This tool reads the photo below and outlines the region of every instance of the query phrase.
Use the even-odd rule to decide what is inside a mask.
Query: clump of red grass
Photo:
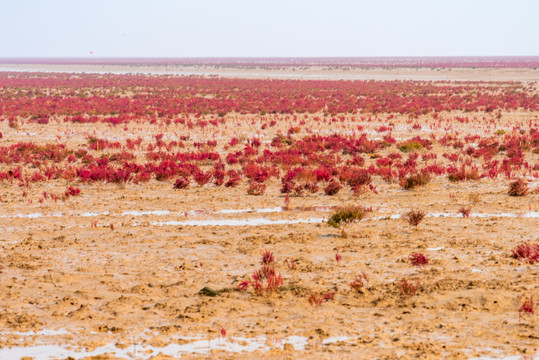
[[[420,280],[416,278],[414,282],[408,281],[407,279],[403,278],[398,282],[398,284],[397,285],[402,298],[406,299],[411,297],[415,295],[417,292],[420,286]]]
[[[70,196],[79,196],[82,189],[70,186],[69,186],[65,192],[64,194],[66,198]]]
[[[309,304],[312,306],[321,306],[323,302],[324,301],[322,296],[318,294],[314,293],[316,294],[311,294],[308,298]]]
[[[412,210],[407,213],[403,217],[406,222],[413,226],[417,228],[417,226],[421,223],[425,216],[424,212],[420,210]]]
[[[366,283],[368,283],[368,278],[367,274],[363,271],[360,275],[356,275],[353,281],[349,284],[350,288],[357,291],[358,292],[363,292],[363,289]]]
[[[262,264],[266,265],[270,265],[271,264],[274,262],[274,256],[272,252],[266,249],[263,253],[262,256]]]
[[[457,182],[471,180],[478,180],[480,177],[478,170],[474,168],[467,171],[464,167],[464,166],[460,169],[455,169],[451,172],[448,175],[448,180],[452,182]]]
[[[336,194],[342,189],[342,185],[337,181],[334,179],[332,179],[329,183],[324,189],[325,194],[329,196],[335,195]]]
[[[268,250],[265,250],[262,255],[261,261],[262,265],[261,268],[255,271],[249,280],[242,281],[237,288],[241,291],[247,291],[251,286],[257,295],[269,294],[273,292],[278,292],[283,284],[283,282],[281,274],[276,272],[274,265],[274,256],[272,252]]]
[[[296,268],[296,266],[297,260],[293,258],[290,259],[285,261],[286,262],[289,269],[291,270],[295,270]]]
[[[221,326],[219,331],[220,335],[220,336],[225,337],[226,337],[227,333],[225,328]]]
[[[173,186],[176,189],[184,189],[189,187],[190,181],[188,177],[179,177],[181,178],[177,179]]]
[[[309,302],[311,306],[321,306],[325,300],[326,301],[333,299],[336,293],[334,292],[327,292],[329,293],[325,293],[319,294],[315,293],[311,294],[308,298],[308,302]]]
[[[247,193],[250,195],[258,196],[263,195],[267,187],[266,184],[257,182],[251,182],[247,190]]]
[[[526,196],[528,192],[528,188],[527,183],[522,179],[520,178],[513,182],[509,185],[508,194],[511,196]]]
[[[525,299],[519,310],[519,317],[523,316],[524,315],[533,315],[535,312],[535,305],[533,301],[533,296],[532,297],[531,295],[529,299]]]
[[[424,255],[420,253],[413,253],[409,255],[409,258],[413,266],[424,266],[428,265],[429,261],[427,257]]]
[[[526,263],[532,264],[539,263],[539,244],[533,244],[526,242],[524,242],[517,245],[512,251],[512,257],[521,261],[528,262]]]
[[[461,207],[459,210],[459,214],[460,214],[464,217],[462,218],[467,218],[469,217],[471,212],[471,208],[467,208]]]

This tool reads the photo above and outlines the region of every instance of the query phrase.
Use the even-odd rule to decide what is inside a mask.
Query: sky
[[[3,16],[0,22],[0,57],[296,57],[387,56],[539,56],[539,1],[535,0],[368,0],[326,0],[98,0],[0,0],[0,12]]]

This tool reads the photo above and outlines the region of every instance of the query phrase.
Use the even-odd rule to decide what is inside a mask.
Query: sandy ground
[[[32,188],[24,199],[17,184],[2,184],[0,212],[0,359],[90,358],[99,359],[166,359],[190,357],[243,359],[258,358],[422,359],[521,356],[534,356],[539,350],[536,316],[518,316],[521,303],[529,295],[539,300],[539,266],[522,263],[510,257],[511,251],[520,241],[539,242],[538,193],[518,198],[507,196],[507,179],[452,183],[442,176],[419,190],[405,191],[398,185],[375,180],[379,192],[355,196],[348,190],[331,197],[320,194],[292,198],[286,211],[278,180],[272,180],[264,196],[246,196],[246,183],[234,188],[209,186],[173,191],[171,181],[119,186],[111,184],[79,184],[81,195],[67,200],[36,202],[42,191],[64,191],[65,182],[47,182]],[[73,147],[84,142],[88,133],[95,130],[98,136],[119,139],[140,135],[147,138],[164,130],[152,125],[130,125],[129,131],[106,125],[71,125],[67,133],[63,124],[25,124],[18,129],[9,128],[5,122],[0,125],[4,145],[18,141],[50,142],[60,134],[63,142]],[[284,287],[277,293],[259,296],[250,291],[238,292],[235,287],[260,267],[260,256],[266,248],[274,253],[277,271],[283,275]],[[360,204],[374,209],[364,221],[346,227],[347,237],[325,223],[335,205]],[[226,143],[230,137],[255,133],[247,117],[237,117],[240,128],[223,130],[218,143]],[[397,216],[417,207],[429,214],[416,230]],[[403,278],[421,281],[417,295],[403,299],[396,283]],[[429,266],[413,267],[407,256],[418,251],[430,258]],[[319,306],[310,306],[309,295],[335,292],[335,297]],[[349,285],[363,270],[370,279],[362,292],[351,289]],[[504,114],[505,126],[529,119],[537,114]],[[456,216],[460,207],[472,207],[471,218]],[[475,132],[477,128],[463,126],[463,134]],[[205,138],[207,133],[192,133],[192,139]],[[394,137],[417,136],[404,130]],[[334,261],[337,251],[343,256],[340,262]],[[339,128],[320,130],[340,132]]]
[[[271,69],[256,67],[210,66],[152,65],[80,65],[28,64],[0,64],[0,71],[33,71],[56,72],[120,73],[163,74],[216,76],[243,78],[254,78],[263,79],[267,78],[288,79],[313,79],[320,80],[324,79],[335,80],[339,79],[352,80],[414,80],[437,81],[443,80],[466,81],[539,81],[539,69],[494,69],[484,68],[480,69],[464,68],[359,68],[333,68],[312,66],[306,67],[287,67]]]

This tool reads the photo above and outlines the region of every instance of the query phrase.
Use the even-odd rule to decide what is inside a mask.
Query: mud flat
[[[536,171],[527,170],[520,174],[528,183],[529,193],[521,198],[506,194],[511,179],[503,176],[454,182],[441,174],[422,187],[405,191],[397,180],[388,182],[373,176],[375,190],[356,194],[347,186],[332,197],[319,192],[284,198],[280,179],[270,178],[263,196],[248,195],[247,180],[234,187],[192,184],[186,189],[173,189],[174,180],[123,183],[70,181],[51,178],[20,187],[17,180],[2,182],[0,216],[0,359],[84,359],[259,358],[353,359],[364,358],[488,359],[532,357],[538,354],[537,316],[518,312],[527,298],[539,299],[539,264],[514,259],[511,252],[519,243],[539,243],[538,196]],[[402,115],[376,120],[354,116],[347,128],[339,122],[314,121],[315,117],[333,116],[319,113],[290,121],[276,113],[277,126],[261,130],[257,114],[228,114],[224,118],[235,126],[218,125],[212,130],[160,123],[95,124],[65,123],[60,119],[43,125],[21,120],[16,128],[0,121],[2,147],[30,141],[41,146],[57,141],[73,151],[89,148],[89,137],[119,141],[141,138],[143,147],[155,143],[155,135],[165,132],[167,141],[189,134],[182,152],[195,149],[194,142],[213,137],[218,140],[215,151],[224,154],[242,149],[255,134],[263,140],[260,150],[270,149],[271,139],[303,120],[306,125],[293,137],[299,139],[310,134],[349,134],[360,125],[372,139],[383,136],[375,129],[392,121],[394,138],[404,139],[434,135],[439,139],[447,132],[428,115],[412,120]],[[462,140],[468,135],[491,136],[501,129],[508,135],[522,135],[537,127],[537,111],[507,111],[497,118],[494,113],[445,113]],[[239,292],[238,286],[260,268],[264,250],[273,252],[275,270],[282,275],[283,284],[279,291],[258,295],[252,288]],[[326,222],[337,207],[356,204],[370,209],[362,220],[345,227],[346,236]],[[402,218],[411,209],[422,209],[427,215],[416,229]],[[398,149],[393,146],[365,156],[365,168]],[[62,194],[71,185],[82,189],[78,196],[43,199],[43,193]],[[416,293],[404,297],[399,285],[403,278],[419,285]],[[531,169],[539,160],[539,156],[530,145],[522,151]],[[409,255],[422,252],[430,261],[427,266],[412,266]],[[449,147],[434,143],[431,150],[419,153],[436,153],[441,164]],[[369,279],[359,291],[349,285],[364,272]],[[99,159],[118,150],[98,149],[87,152]],[[312,295],[333,294],[319,305],[312,305]],[[479,125],[473,126],[456,119],[463,116],[476,117]],[[134,161],[144,161],[148,151],[136,150]],[[483,116],[497,123],[488,131],[481,120]],[[228,146],[233,137],[244,139],[236,148]],[[483,79],[483,69],[468,75]],[[530,72],[522,77],[536,80],[537,73]],[[31,174],[35,165],[19,165]],[[462,207],[470,209],[469,218],[459,212]],[[509,74],[503,69],[496,72],[502,79]],[[210,169],[212,165],[201,161],[200,168]]]

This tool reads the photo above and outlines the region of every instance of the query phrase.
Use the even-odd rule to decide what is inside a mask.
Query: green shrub
[[[412,174],[407,177],[400,180],[400,184],[404,189],[409,190],[413,189],[414,188],[426,185],[430,180],[430,175],[427,173],[418,173],[416,174]]]
[[[416,140],[409,140],[399,145],[398,149],[403,152],[419,151],[423,149],[423,145],[418,141]]]
[[[365,209],[360,206],[350,206],[338,208],[334,214],[330,217],[328,221],[328,225],[337,228],[341,227],[341,223],[350,223],[354,221],[360,221],[365,215]]]

